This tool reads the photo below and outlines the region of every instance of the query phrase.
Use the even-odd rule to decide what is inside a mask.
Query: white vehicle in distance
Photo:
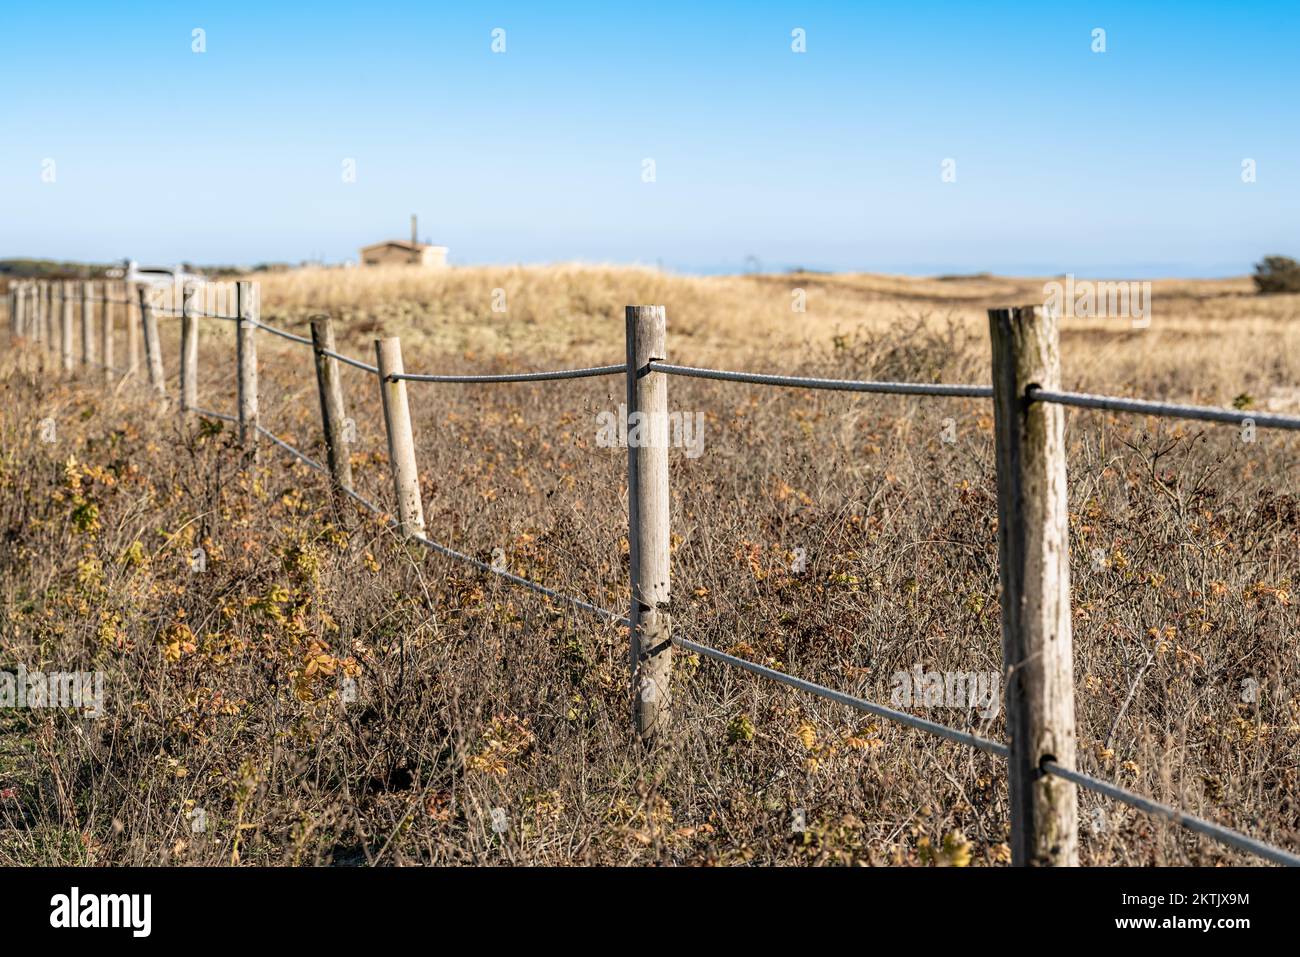
[[[169,310],[179,308],[186,287],[202,287],[207,281],[207,276],[194,272],[185,264],[172,267],[156,266],[140,266],[136,261],[128,259],[118,267],[106,271],[108,278],[123,279],[129,283],[148,288],[147,293],[154,307]]]
[[[172,267],[154,266],[140,266],[135,260],[124,260],[122,266],[107,271],[108,278],[124,279],[128,282],[134,283],[172,286],[179,283],[198,282],[206,281],[206,277],[199,273],[191,272],[189,267],[184,264]]]

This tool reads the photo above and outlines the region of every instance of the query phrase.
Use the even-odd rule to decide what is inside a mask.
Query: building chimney
[[[411,217],[411,239],[410,239],[412,246],[418,245],[417,220],[416,214],[412,214]]]

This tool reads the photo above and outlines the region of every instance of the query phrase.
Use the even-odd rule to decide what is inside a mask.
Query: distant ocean
[[[1071,273],[1078,277],[1125,279],[1199,279],[1230,278],[1250,275],[1253,271],[1253,263],[1230,262],[1213,264],[1169,263],[1154,262],[1101,264],[1017,263],[972,264],[968,263],[902,263],[874,262],[825,264],[813,262],[794,263],[766,262],[761,260],[746,262],[741,261],[702,265],[687,263],[657,262],[636,264],[688,275],[730,275],[756,272],[778,274],[802,269],[813,272],[841,273],[848,272],[875,273],[923,277],[988,273],[998,276],[1021,277],[1059,276]]]

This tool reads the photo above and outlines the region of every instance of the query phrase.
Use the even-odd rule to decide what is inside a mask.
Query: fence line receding
[[[338,352],[329,317],[313,318],[310,339],[261,321],[257,285],[236,282],[234,316],[192,308],[185,289],[180,312],[156,309],[143,285],[22,281],[9,284],[10,341],[34,344],[41,366],[74,372],[75,339],[80,338],[80,365],[128,380],[138,375],[142,340],[150,388],[165,402],[164,372],[157,319],[179,317],[183,324],[180,411],[237,423],[241,445],[254,457],[261,438],[329,478],[332,487],[378,517],[407,541],[629,630],[630,717],[640,738],[654,743],[671,715],[671,650],[675,647],[858,711],[1007,759],[1013,864],[1077,864],[1077,786],[1272,862],[1300,867],[1300,856],[1076,770],[1063,406],[1286,430],[1300,430],[1298,417],[1061,391],[1058,317],[1038,306],[989,310],[993,385],[846,380],[702,368],[666,362],[666,319],[663,306],[626,307],[626,362],[578,369],[497,374],[429,374],[405,371],[398,338],[376,340],[376,364]],[[630,608],[624,615],[569,596],[443,545],[426,535],[406,383],[466,383],[542,382],[624,374],[629,411],[665,412],[670,375],[833,392],[993,399],[999,518],[999,565],[1008,743],[1001,743],[859,698],[673,634],[669,614],[669,476],[666,438],[628,448]],[[328,465],[316,461],[259,422],[256,335],[256,330],[313,349]],[[395,517],[353,490],[341,424],[346,408],[338,377],[339,362],[374,376],[381,396],[397,510]],[[237,411],[229,413],[201,408],[197,397],[198,319],[234,321]],[[125,369],[113,366],[114,306],[120,306],[128,341]],[[73,311],[81,307],[82,335],[73,337]],[[101,327],[97,357],[93,327],[96,303]],[[667,415],[650,415],[647,420],[666,430]]]

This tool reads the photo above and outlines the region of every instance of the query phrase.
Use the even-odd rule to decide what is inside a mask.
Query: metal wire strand
[[[411,373],[393,374],[387,377],[387,381],[400,381],[458,383],[491,383],[540,381],[570,379],[610,375],[625,372],[627,368],[626,364],[609,365],[577,369],[542,372],[510,374],[476,375],[434,375]]]
[[[239,419],[235,416],[215,411],[195,407],[187,410],[188,412],[205,417],[217,419],[232,423],[237,423]]]
[[[1249,852],[1271,861],[1288,866],[1300,866],[1300,857],[1231,829],[1183,812],[1086,774],[1071,770],[1049,761],[1042,764],[1043,771],[1090,790],[1224,843]]]
[[[585,601],[556,591],[524,578],[494,567],[448,547],[422,535],[412,535],[412,540],[429,549],[469,564],[481,570],[495,575],[515,584],[589,612],[615,624],[627,624],[627,617]],[[256,429],[282,449],[313,469],[328,475],[327,468],[276,436],[259,424]],[[381,516],[385,514],[378,506],[349,489],[342,488],[345,493],[375,514]],[[400,523],[390,519],[387,524],[391,527],[397,528]]]
[[[1258,413],[1203,406],[1198,406],[1109,396],[1031,388],[1026,395],[1030,400],[1077,407],[1136,413],[1195,420],[1241,424],[1248,421],[1258,427],[1300,431],[1300,418],[1267,413]]]
[[[306,455],[293,446],[283,441],[259,423],[256,426],[256,430],[284,450],[309,467],[324,474],[328,474],[328,470],[325,466]]]
[[[310,346],[314,344],[311,339],[297,335],[253,319],[245,318],[244,321],[253,326],[264,330],[272,334],[301,344],[305,344]]]
[[[321,349],[319,353],[328,356],[346,364],[370,373],[377,375],[379,371],[377,367],[328,349]]]
[[[674,636],[671,640],[674,645],[835,702],[876,716],[1002,757],[1010,755],[1006,745],[902,712],[801,679],[788,674],[726,653],[684,638]]]
[[[654,361],[650,367],[657,371],[673,375],[786,387],[852,392],[936,396],[988,398],[992,396],[992,386],[829,379],[753,373],[684,366]]]
[[[514,574],[494,567],[441,544],[422,535],[412,535],[411,539],[426,547],[443,555],[469,564],[482,571],[491,573],[507,581],[557,600],[563,601],[615,624],[628,624],[627,617],[580,599],[566,595]]]

